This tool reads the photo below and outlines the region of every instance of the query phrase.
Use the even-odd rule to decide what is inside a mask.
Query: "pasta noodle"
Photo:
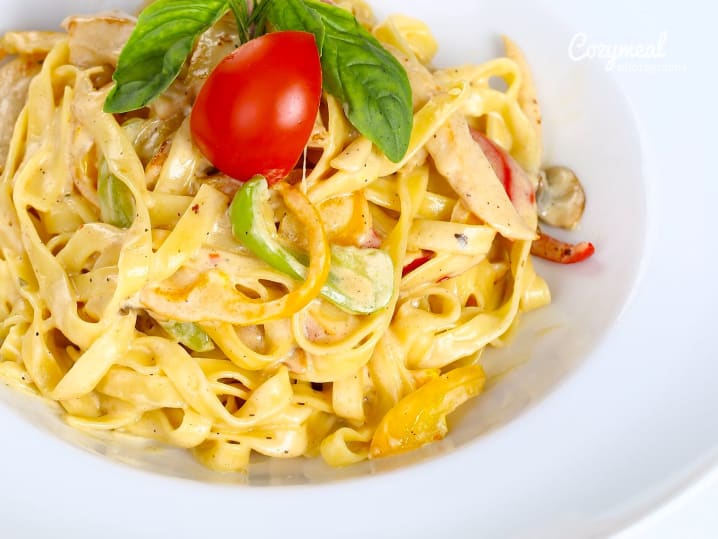
[[[306,153],[294,179],[272,188],[269,202],[281,241],[308,254],[305,279],[297,279],[257,258],[231,234],[227,180],[215,171],[193,144],[188,119],[194,81],[180,78],[158,100],[136,115],[112,115],[101,111],[111,84],[109,76],[134,19],[118,17],[121,35],[93,55],[77,28],[108,22],[103,16],[68,19],[68,33],[9,32],[0,43],[3,53],[42,61],[41,68],[18,74],[24,95],[8,134],[0,190],[0,379],[59,404],[69,424],[81,429],[122,432],[188,449],[209,468],[224,471],[245,470],[253,452],[272,457],[318,456],[337,467],[418,447],[446,435],[446,415],[482,390],[481,353],[514,328],[522,312],[548,304],[551,296],[545,282],[534,272],[529,252],[537,227],[535,203],[511,201],[471,132],[479,131],[508,151],[533,181],[541,168],[540,115],[527,65],[517,46],[506,38],[507,56],[483,63],[436,70],[431,63],[438,46],[426,24],[406,16],[393,16],[376,25],[369,6],[356,0],[340,1],[406,68],[413,92],[414,124],[407,155],[396,164],[352,128],[338,99],[325,94]],[[350,313],[319,295],[328,278],[336,245],[380,247],[392,261],[393,285],[387,306],[369,314]],[[105,173],[115,179],[110,188],[129,192],[128,226],[113,224],[101,210],[99,177]],[[228,16],[200,40],[193,58],[214,58],[212,33],[233,22]],[[494,89],[491,78],[504,79],[505,90]]]

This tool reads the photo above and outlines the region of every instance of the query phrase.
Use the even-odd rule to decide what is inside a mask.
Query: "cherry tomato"
[[[286,31],[270,33],[247,42],[224,58],[210,74],[198,95],[191,114],[191,131],[196,144],[213,165],[229,176],[244,182],[256,174],[264,175],[270,184],[285,178],[299,159],[312,131],[321,98],[321,70],[318,52],[313,35],[305,32]]]

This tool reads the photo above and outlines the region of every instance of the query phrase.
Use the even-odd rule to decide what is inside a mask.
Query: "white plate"
[[[672,24],[660,59],[624,59],[624,65],[684,65],[686,73],[606,73],[602,60],[570,60],[568,48],[575,30],[587,33],[587,45],[572,53],[589,52],[592,44],[656,43],[664,29],[651,19],[636,27],[614,23],[620,4],[612,1],[590,12],[563,0],[544,6],[526,6],[523,2],[386,0],[373,3],[379,15],[400,11],[429,21],[442,46],[437,64],[476,62],[498,55],[497,35],[507,32],[526,50],[539,90],[547,133],[547,160],[574,166],[587,186],[589,206],[580,234],[596,243],[599,253],[589,263],[569,268],[539,266],[555,293],[551,309],[525,317],[520,340],[508,352],[521,365],[457,418],[450,438],[408,458],[381,461],[335,472],[314,462],[281,461],[253,467],[249,486],[238,484],[235,476],[218,478],[173,453],[151,453],[141,448],[93,440],[68,430],[42,406],[0,390],[3,450],[0,462],[0,535],[14,537],[52,535],[83,537],[206,536],[224,531],[275,538],[291,533],[301,536],[523,537],[594,536],[615,531],[649,511],[710,465],[718,448],[718,432],[710,412],[718,408],[718,393],[710,387],[718,372],[709,329],[716,319],[708,307],[718,296],[711,270],[717,262],[706,214],[718,191],[707,175],[708,122],[686,125],[684,118],[703,119],[700,62],[684,48],[690,29]],[[48,4],[41,0],[5,1],[0,27],[53,28],[65,14],[117,7],[115,1],[67,0]],[[562,24],[554,13],[561,13],[576,25]]]

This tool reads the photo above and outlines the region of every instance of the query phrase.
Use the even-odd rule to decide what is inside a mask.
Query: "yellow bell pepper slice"
[[[382,457],[416,449],[426,444],[444,438],[448,430],[446,416],[467,400],[478,395],[483,388],[485,380],[483,369],[479,366],[467,366],[454,369],[445,374],[431,380],[399,401],[381,420],[373,437],[369,453],[370,458]]]

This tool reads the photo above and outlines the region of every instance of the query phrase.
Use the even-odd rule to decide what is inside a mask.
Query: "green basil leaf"
[[[117,68],[113,76],[116,84],[110,92],[105,102],[104,111],[111,113],[127,112],[141,108],[168,88],[177,76],[200,34],[217,22],[226,12],[228,8],[227,0],[157,0],[146,8],[140,15],[135,28],[120,56]]]
[[[317,12],[310,8],[301,0],[273,0],[267,10],[266,16],[272,27],[276,30],[282,31],[289,30],[297,30],[309,32],[314,34],[317,47],[321,54],[323,46],[325,32],[323,23]],[[265,4],[270,0],[263,0],[260,6]]]
[[[253,36],[258,37],[262,34],[265,28],[267,15],[268,11],[274,0],[263,0],[259,3],[255,0],[254,6],[249,19],[249,25],[253,27]]]
[[[234,15],[237,26],[240,42],[245,44],[249,39],[249,17],[248,8],[246,0],[229,0],[229,6]]]
[[[349,121],[365,136],[373,142],[394,162],[401,161],[408,148],[413,121],[412,94],[407,74],[401,64],[368,32],[356,20],[352,14],[340,8],[315,0],[305,0],[306,5],[317,13],[326,27],[321,59],[325,89],[344,103]]]

